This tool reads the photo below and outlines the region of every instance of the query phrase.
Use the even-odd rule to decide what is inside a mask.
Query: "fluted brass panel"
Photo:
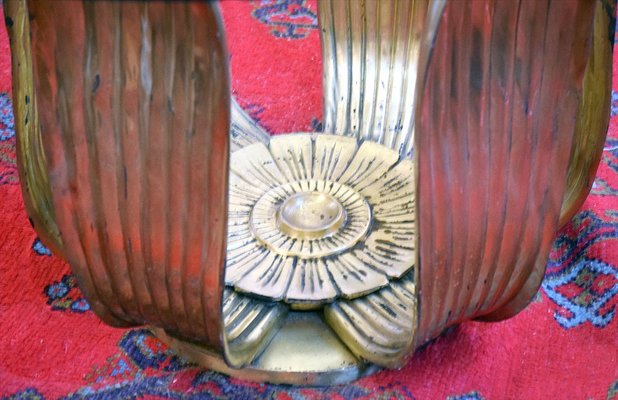
[[[323,114],[325,132],[353,136],[382,144],[406,157],[412,155],[415,118],[415,98],[419,75],[423,69],[418,67],[423,34],[427,22],[428,0],[320,0],[318,5],[323,64]]]
[[[408,355],[408,350],[412,344],[417,323],[417,293],[413,279],[415,274],[408,274],[403,278],[393,282],[387,287],[360,299],[339,301],[325,307],[324,313],[326,321],[339,335],[342,341],[359,357],[382,366],[393,367],[400,367],[403,359]]]
[[[457,2],[447,2],[436,33],[420,108],[417,140],[419,215],[418,235],[420,254],[420,320],[417,343],[422,343],[438,334],[448,326],[472,317],[500,318],[517,311],[536,293],[542,277],[551,243],[557,228],[580,97],[594,10],[594,2],[546,1],[529,0],[472,2],[466,7],[459,7]]]
[[[226,352],[227,360],[232,367],[239,368],[250,364],[256,356],[260,354],[269,343],[280,328],[284,321],[288,310],[283,304],[275,302],[266,302],[251,298],[227,289],[224,293],[223,307],[222,311],[226,341],[228,348]]]
[[[114,324],[159,324],[182,336],[220,347],[222,326],[221,306],[226,224],[228,139],[230,98],[226,48],[220,33],[221,25],[216,11],[207,3],[53,2],[30,2],[34,76],[46,163],[56,220],[63,241],[65,254],[95,312]]]

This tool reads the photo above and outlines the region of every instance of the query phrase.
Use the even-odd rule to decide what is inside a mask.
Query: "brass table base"
[[[554,233],[581,205],[592,184],[602,150],[609,109],[615,1],[477,1],[462,9],[456,1],[319,1],[319,20],[323,54],[324,124],[327,134],[297,134],[271,137],[231,99],[228,57],[223,26],[216,4],[208,2],[39,1],[4,1],[11,40],[18,163],[26,209],[41,239],[70,264],[93,311],[108,324],[121,327],[148,325],[173,349],[205,367],[248,380],[315,385],[345,383],[383,367],[400,368],[413,350],[455,324],[471,319],[500,320],[521,311],[539,288]]]

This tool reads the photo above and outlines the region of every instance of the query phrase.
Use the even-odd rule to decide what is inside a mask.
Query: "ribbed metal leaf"
[[[220,347],[222,286],[225,252],[228,146],[230,107],[227,55],[217,12],[208,3],[162,2],[87,2],[53,1],[31,3],[33,63],[40,122],[56,219],[66,255],[95,311],[109,322],[136,324],[147,323],[165,327],[179,335]]]

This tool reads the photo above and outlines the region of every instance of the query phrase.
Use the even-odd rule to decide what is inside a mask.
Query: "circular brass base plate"
[[[281,384],[321,386],[343,384],[377,372],[380,368],[374,364],[364,362],[353,356],[332,331],[315,313],[294,312],[287,316],[286,322],[275,338],[266,348],[260,356],[249,365],[237,370],[227,365],[223,356],[205,347],[179,339],[158,328],[152,328],[153,333],[162,341],[176,352],[189,360],[203,367],[243,380]]]

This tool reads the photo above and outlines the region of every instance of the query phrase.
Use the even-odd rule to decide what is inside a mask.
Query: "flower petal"
[[[261,352],[281,326],[287,313],[287,307],[279,303],[265,302],[245,296],[232,290],[226,289],[224,293],[223,310],[224,327],[228,349],[228,360],[234,368],[239,368],[250,363]]]
[[[289,182],[310,179],[312,174],[313,156],[312,152],[313,148],[312,139],[310,135],[283,135],[271,138],[270,149],[274,159],[278,166]]]
[[[383,366],[397,366],[411,344],[416,324],[416,312],[415,287],[411,273],[406,278],[393,282],[387,287],[360,299],[339,301],[325,307],[325,318],[328,323],[353,353],[362,358]]]
[[[294,272],[291,282],[286,294],[286,302],[291,303],[306,303],[305,307],[311,304],[320,304],[334,300],[339,293],[332,282],[327,270],[327,267],[323,260],[319,259],[299,260]]]
[[[388,278],[383,274],[372,269],[360,260],[350,253],[344,253],[336,257],[326,259],[326,265],[331,276],[344,298],[354,298],[363,295],[388,284]]]
[[[282,300],[285,294],[294,269],[294,258],[290,257],[281,256],[273,252],[268,252],[266,257],[259,262],[245,275],[235,283],[235,288],[238,290],[269,298],[275,300]]]

